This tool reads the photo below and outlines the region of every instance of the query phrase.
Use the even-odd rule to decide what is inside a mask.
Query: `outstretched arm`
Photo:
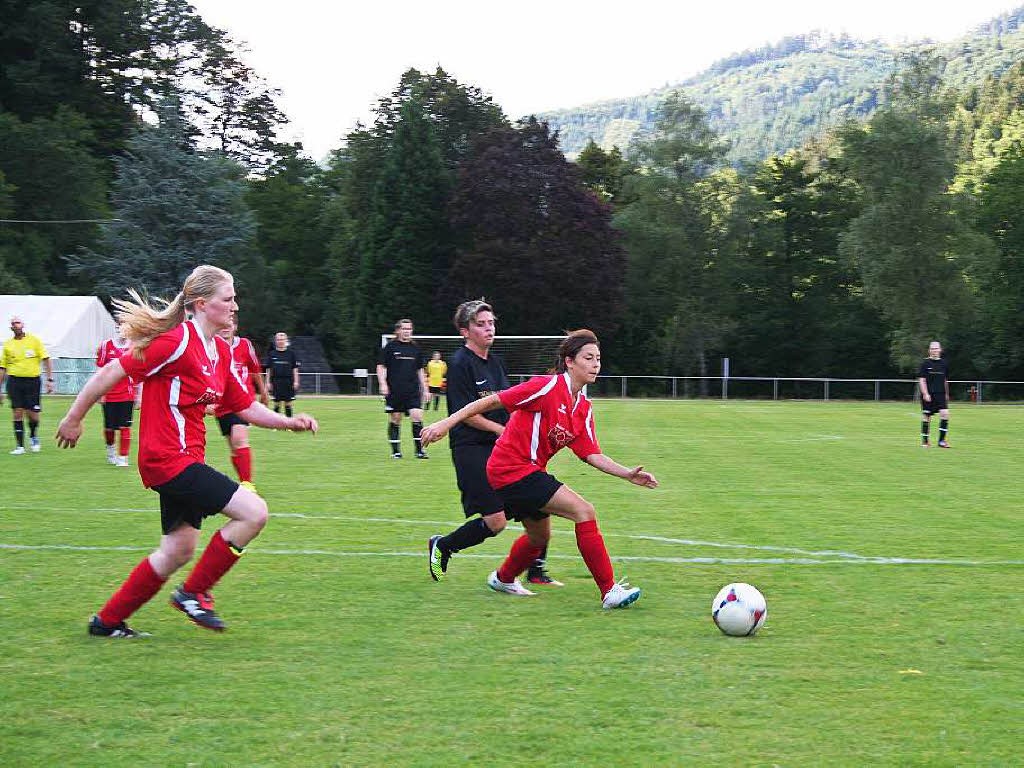
[[[430,444],[439,441],[452,427],[470,417],[503,407],[498,395],[493,394],[486,397],[473,401],[451,415],[424,428],[421,434],[421,445],[425,447]]]
[[[242,411],[238,412],[239,416],[254,425],[271,429],[281,429],[293,431],[310,431],[314,433],[318,432],[318,422],[312,417],[307,414],[301,413],[291,417],[284,416],[271,410],[254,399],[250,406]]]
[[[120,361],[115,359],[94,374],[79,393],[68,412],[58,427],[56,437],[58,445],[63,448],[73,448],[81,436],[82,430],[82,421],[90,408],[118,382],[126,376],[124,369]]]
[[[634,484],[649,488],[656,488],[659,484],[651,473],[644,471],[643,466],[628,468],[619,464],[606,455],[598,453],[587,456],[585,460],[590,465],[603,472],[626,480]]]

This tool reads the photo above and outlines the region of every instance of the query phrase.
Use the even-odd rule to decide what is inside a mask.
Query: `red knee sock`
[[[578,548],[600,591],[603,596],[614,585],[614,576],[612,566],[601,534],[595,520],[576,523],[575,528]]]
[[[514,543],[509,554],[497,572],[498,579],[505,583],[510,583],[530,565],[531,565],[541,552],[544,547],[531,544],[528,536],[523,534]]]
[[[130,428],[121,428],[119,438],[119,455],[124,457],[128,456],[130,452],[131,436],[131,432]],[[110,443],[112,444],[113,438],[111,437]]]
[[[98,614],[101,622],[108,627],[118,625],[154,596],[165,582],[153,569],[147,556],[138,564],[118,590],[110,598]]]
[[[104,429],[104,437],[106,445],[110,447],[114,446],[115,435],[115,431],[108,429]]]
[[[232,455],[231,460],[241,481],[251,481],[252,474],[251,453],[250,447],[236,449]]]
[[[223,537],[219,530],[211,538],[202,555],[185,581],[183,587],[184,591],[192,593],[208,592],[218,581],[237,561],[241,557],[241,553],[234,550]]]

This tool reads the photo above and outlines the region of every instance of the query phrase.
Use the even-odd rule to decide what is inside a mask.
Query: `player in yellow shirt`
[[[426,365],[428,382],[428,387],[432,400],[434,410],[439,410],[439,405],[446,374],[447,370],[447,364],[442,360],[440,351],[433,351],[431,360]],[[429,402],[425,410],[429,410],[430,404]]]
[[[40,339],[34,335],[25,333],[22,318],[12,315],[10,327],[15,336],[4,342],[0,356],[0,387],[7,379],[7,393],[11,400],[16,448],[9,453],[13,455],[25,454],[23,415],[28,415],[30,430],[30,444],[32,452],[40,452],[40,445],[37,433],[41,411],[40,398],[40,367],[44,363],[47,371],[46,394],[53,393],[53,374],[52,363]],[[3,400],[3,392],[0,388],[0,405]]]

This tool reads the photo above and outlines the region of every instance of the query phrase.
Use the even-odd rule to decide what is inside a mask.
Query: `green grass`
[[[384,419],[377,400],[328,399],[301,403],[322,421],[318,436],[253,431],[256,482],[271,506],[271,524],[215,592],[231,631],[220,635],[196,629],[166,603],[166,590],[129,622],[155,636],[138,642],[88,638],[85,622],[159,538],[157,498],[142,487],[136,472],[106,466],[95,412],[79,449],[13,457],[0,453],[0,544],[50,548],[0,548],[0,762],[3,766],[136,764],[157,766],[486,765],[1002,765],[1020,761],[1024,632],[1019,408],[959,407],[953,411],[950,452],[917,448],[918,414],[907,404],[598,401],[596,418],[603,448],[622,463],[644,463],[663,483],[655,492],[637,488],[587,468],[565,450],[551,470],[594,503],[616,568],[645,592],[629,610],[604,612],[566,521],[554,521],[551,570],[568,585],[530,600],[493,595],[483,582],[513,542],[509,532],[454,560],[443,584],[428,579],[425,540],[463,520],[446,443],[433,448],[430,462],[386,459]],[[711,625],[708,606],[718,588],[731,581],[753,582],[768,597],[769,621],[754,638],[726,638]],[[210,462],[231,472],[223,442],[212,422]],[[68,401],[49,399],[43,425],[49,437]],[[897,563],[870,558],[955,561],[951,563]]]

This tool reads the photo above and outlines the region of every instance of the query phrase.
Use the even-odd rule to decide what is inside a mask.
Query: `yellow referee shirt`
[[[4,342],[0,362],[0,367],[5,368],[8,376],[21,377],[39,377],[41,372],[41,361],[49,357],[40,338],[26,332],[21,339],[11,338]]]
[[[441,387],[447,370],[447,364],[442,360],[432,360],[427,363],[428,387]]]

